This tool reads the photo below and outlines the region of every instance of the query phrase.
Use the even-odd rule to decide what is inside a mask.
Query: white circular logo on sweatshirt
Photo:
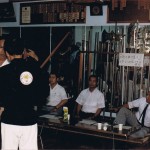
[[[21,73],[20,78],[21,83],[24,85],[28,85],[32,83],[33,79],[33,77],[31,73],[27,71],[23,71],[25,72]]]

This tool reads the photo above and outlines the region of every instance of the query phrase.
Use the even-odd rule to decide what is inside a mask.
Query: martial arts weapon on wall
[[[120,76],[120,79],[122,79],[122,80],[121,84],[122,82],[121,87],[122,87],[121,92],[121,94],[122,98],[121,96],[122,102],[121,100],[121,105],[126,102],[124,101],[127,101],[127,95],[126,97],[128,86],[127,88],[128,84],[129,83],[125,82],[125,78],[127,82],[128,78],[128,68],[126,69],[123,65],[122,67],[122,74],[119,74],[123,77],[122,78]],[[121,42],[121,48],[122,46],[121,50],[123,50],[120,52],[125,53],[126,52],[125,41],[125,28],[122,28],[122,36],[123,36],[120,42]]]
[[[97,76],[99,76],[99,87],[100,91],[104,92],[103,91],[103,87],[104,73],[104,69],[103,62],[102,57],[103,59],[103,53],[102,55],[103,51],[103,44],[100,40],[99,45],[97,56],[96,72]]]
[[[86,40],[86,34],[87,27],[85,27],[85,39],[83,40],[82,41],[82,48],[83,48],[81,52],[80,53],[79,71],[79,75],[78,88],[80,92],[83,88],[87,88],[88,86],[88,79],[91,73],[92,63],[92,49],[91,45],[92,39],[92,28],[91,26],[88,32],[88,40]]]
[[[50,54],[44,61],[41,65],[40,68],[43,68],[48,61],[50,61],[51,58],[56,52],[64,41],[69,35],[71,33],[70,32],[66,33],[66,34],[58,44],[52,51]]]
[[[135,35],[134,31],[136,27],[135,25],[135,21],[134,23],[130,23],[129,28],[128,26],[127,39],[128,48],[133,48],[131,47],[135,48],[135,41],[134,43],[135,39]]]
[[[133,51],[135,47],[135,30],[136,26],[135,21],[134,23],[130,23],[129,28],[128,26],[127,36],[127,40],[128,48],[126,49],[128,53],[133,52]],[[126,79],[126,83],[127,87],[129,90],[127,90],[128,94],[127,92],[126,94],[128,98],[127,101],[132,101],[133,99],[133,76],[134,72],[133,67],[127,67],[127,75],[128,79]]]
[[[112,69],[112,82],[111,97],[111,105],[110,106],[111,108],[115,105],[116,101],[116,93],[118,96],[118,88],[117,84],[119,83],[117,83],[118,71],[119,69],[117,65],[118,61],[117,63],[118,55],[117,57],[118,53],[116,50],[116,47],[115,47],[113,56]]]
[[[109,72],[109,67],[110,61],[109,63],[109,58],[110,52],[109,54],[110,50],[110,41],[107,41],[106,44],[107,53],[106,56],[105,70],[105,88],[104,92],[105,100],[106,104],[107,104],[109,100],[109,95],[108,97],[109,93],[108,95],[109,90],[109,86],[110,82],[109,84],[110,81],[108,81],[108,76],[110,75]]]
[[[92,34],[91,30],[92,32],[92,27],[90,27],[90,30],[88,32],[88,40],[86,42],[87,46],[86,44],[86,50],[84,54],[85,56],[85,68],[84,77],[85,75],[84,86],[85,84],[84,88],[87,88],[88,86],[88,79],[91,72],[91,60],[92,62],[91,58],[92,60],[90,52],[91,50],[91,38]]]
[[[86,44],[86,49],[84,49],[84,63],[83,67],[84,65],[83,70],[84,68],[83,75],[84,79],[83,80],[83,88],[87,88],[88,86],[88,80],[89,74],[90,70],[89,72],[90,69],[89,69],[91,65],[89,61],[90,48],[91,46],[90,47],[91,43],[90,44],[91,33],[89,29],[88,36],[88,40],[84,40],[83,42],[85,42],[82,44]]]
[[[85,54],[82,52],[85,52],[87,48],[87,43],[85,42],[86,40],[86,27],[84,27],[84,31],[85,35],[84,36],[84,40],[82,40],[82,51],[80,53],[79,67],[79,71],[78,86],[78,93],[83,89],[84,85],[83,86],[83,81],[85,81],[85,74],[84,76],[85,69],[85,65],[84,67],[85,63]]]
[[[116,23],[115,30],[115,32],[114,37],[112,43],[114,46],[113,60],[112,65],[112,80],[111,93],[110,108],[114,107],[112,106],[116,106],[116,107],[120,105],[121,103],[121,86],[122,88],[121,81],[122,75],[121,68],[118,66],[119,52],[122,52],[123,51],[123,47],[124,43],[123,45],[124,41],[123,43],[124,36],[123,32],[121,33],[118,28]]]
[[[89,47],[88,51],[89,49],[88,53],[89,57],[88,55],[88,79],[91,74],[92,62],[92,52],[91,54],[92,48],[92,35],[93,31],[92,33],[93,27],[91,26],[90,28],[88,40],[89,44],[88,49]]]
[[[99,32],[96,32],[95,35],[95,41],[94,50],[94,54],[93,58],[94,56],[93,63],[93,72],[95,75],[96,71],[96,66],[97,58],[98,52],[97,54],[99,47]]]
[[[83,54],[84,56],[83,52],[80,52],[79,66],[79,72],[78,85],[78,94],[82,89],[82,85],[83,71],[83,63],[84,59]],[[84,46],[83,44],[83,40],[82,42],[82,50]]]
[[[133,81],[133,99],[139,98],[138,97],[137,84],[137,67],[134,67]],[[138,37],[139,25],[137,21],[136,26],[136,27],[134,31],[134,37],[135,41],[134,42],[134,46],[135,50],[134,53],[138,53],[138,48],[137,50],[138,44],[137,46],[138,42]]]
[[[95,75],[95,68],[96,60],[95,56],[96,58],[97,45],[97,32],[95,32],[95,39],[94,44],[94,48],[93,61],[93,72]]]
[[[106,105],[106,108],[103,114],[104,117],[105,113],[105,112],[107,108],[107,106],[109,107],[111,96],[112,85],[112,81],[110,80],[111,72],[110,70],[112,62],[111,63],[112,51],[111,53],[112,47],[112,42],[114,39],[114,33],[113,31],[109,33],[104,30],[103,29],[102,36],[102,42],[99,47],[102,49],[100,49],[101,51],[100,57],[101,61],[101,69],[100,73],[101,71],[100,77],[101,81],[100,79],[100,88],[103,93],[104,93]]]
[[[126,92],[125,95],[128,95],[128,99],[127,99],[128,101],[132,101],[136,96],[135,97],[136,93],[136,84],[137,78],[136,80],[137,73],[136,75],[137,71],[137,68],[135,67],[128,67],[127,65],[126,74],[125,78],[126,76],[125,83],[126,81],[125,87],[126,85],[125,89],[129,88],[128,87],[128,84],[130,89],[129,91],[127,90],[124,91]],[[127,37],[127,39],[128,49],[127,49],[129,53],[137,53],[137,42],[138,28],[138,24],[137,26],[136,22],[132,23],[131,23],[128,28]],[[128,77],[129,79],[129,80],[127,79]],[[126,102],[126,100],[124,101]],[[127,93],[128,92],[130,93]],[[133,96],[130,96],[131,95]]]

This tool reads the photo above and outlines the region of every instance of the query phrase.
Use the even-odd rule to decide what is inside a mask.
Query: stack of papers
[[[91,125],[97,125],[97,122],[93,120],[84,119],[81,121],[78,122],[81,123]]]
[[[62,117],[53,115],[47,114],[45,115],[43,115],[39,117],[50,119],[60,119]]]
[[[130,126],[123,126],[123,129],[127,129],[128,130],[133,128]],[[114,128],[119,128],[119,125],[115,125],[115,126],[112,127]]]

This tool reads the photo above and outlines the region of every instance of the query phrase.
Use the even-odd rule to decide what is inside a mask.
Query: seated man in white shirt
[[[58,77],[57,73],[53,72],[51,72],[49,77],[50,89],[50,94],[47,98],[47,103],[45,107],[42,109],[44,110],[48,113],[57,115],[61,115],[63,111],[63,107],[67,102],[68,100],[67,95],[65,90],[62,86],[58,84]]]
[[[130,136],[130,138],[143,138],[149,134],[150,132],[150,92],[149,90],[146,97],[142,97],[140,98],[127,103],[127,104],[122,105],[121,107],[117,109],[117,108],[113,110],[118,111],[116,110],[120,109],[114,121],[114,124],[120,124],[133,126],[134,128],[138,129],[140,129],[135,132],[133,132]],[[129,110],[133,108],[138,108],[138,109],[135,113]]]
[[[89,78],[89,88],[85,89],[82,91],[81,92],[77,98],[76,101],[78,103],[77,108],[77,117],[84,119],[88,118],[93,119],[97,119],[99,117],[102,110],[105,106],[104,97],[103,93],[98,90],[97,88],[97,84],[98,80],[96,76],[95,75],[91,75]]]

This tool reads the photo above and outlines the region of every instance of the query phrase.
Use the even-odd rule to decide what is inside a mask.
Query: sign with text
[[[139,67],[143,67],[144,55],[145,54],[133,53],[119,53],[119,66],[128,66]]]
[[[22,18],[21,16],[22,20],[22,23],[31,23],[31,14],[30,16],[31,12],[31,7],[22,7]]]

